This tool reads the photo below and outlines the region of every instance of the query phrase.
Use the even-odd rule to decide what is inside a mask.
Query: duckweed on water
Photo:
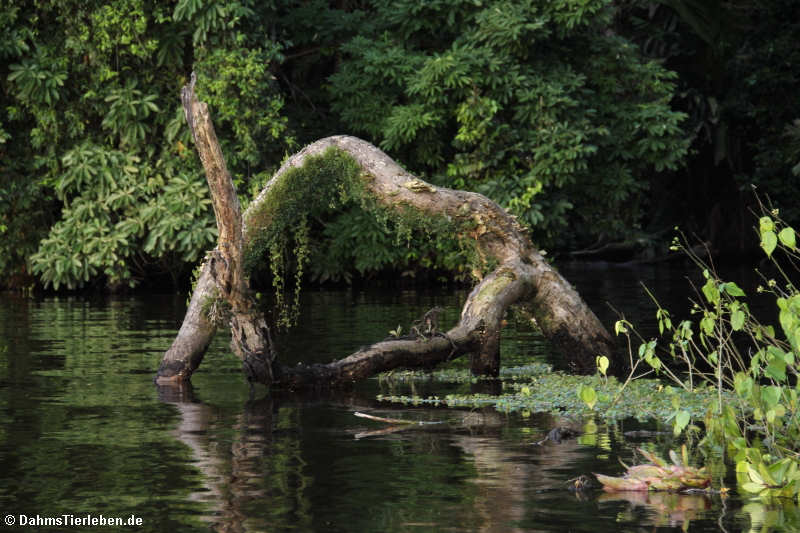
[[[717,400],[717,391],[709,387],[698,387],[692,392],[681,390],[652,379],[641,379],[630,382],[625,388],[613,377],[605,378],[598,376],[579,376],[550,371],[549,365],[536,364],[520,367],[501,369],[502,392],[498,395],[482,394],[448,394],[442,397],[434,396],[423,397],[416,395],[378,395],[378,401],[418,405],[431,405],[453,407],[479,407],[492,406],[503,412],[525,411],[577,416],[598,416],[610,421],[632,418],[642,421],[651,420],[667,422],[680,410],[689,412],[694,420],[702,419],[709,406]],[[382,381],[401,385],[425,380],[446,383],[474,383],[479,379],[473,377],[465,370],[441,370],[430,373],[405,371],[381,376]],[[592,387],[597,393],[597,402],[591,410],[579,397],[577,391],[580,385]]]
[[[474,383],[498,379],[490,376],[473,376],[468,369],[439,369],[431,372],[406,370],[388,372],[380,374],[378,378],[381,382],[388,381],[399,383],[424,382],[459,383]],[[535,362],[527,365],[501,368],[499,380],[514,380],[523,379],[550,373],[553,367],[545,363]]]

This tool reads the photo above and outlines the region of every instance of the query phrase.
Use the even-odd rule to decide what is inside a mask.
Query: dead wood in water
[[[502,320],[510,305],[522,305],[531,312],[547,338],[576,372],[594,372],[596,355],[613,356],[611,337],[571,285],[538,253],[517,221],[494,202],[477,193],[435,187],[405,171],[385,153],[366,141],[351,136],[333,136],[314,142],[287,160],[248,208],[243,216],[205,104],[196,100],[193,81],[183,92],[184,107],[209,184],[220,236],[216,249],[210,252],[194,292],[181,330],[163,359],[156,380],[161,383],[188,380],[201,359],[215,331],[202,309],[213,298],[229,303],[233,350],[241,359],[249,380],[269,385],[292,388],[343,384],[397,368],[427,368],[470,353],[472,373],[497,376],[498,372]],[[330,363],[289,367],[278,364],[266,321],[251,297],[248,281],[243,270],[243,250],[257,228],[245,228],[242,221],[268,201],[290,169],[302,167],[309,158],[320,156],[332,148],[346,154],[360,167],[363,190],[387,211],[413,210],[424,216],[442,216],[463,227],[469,227],[468,237],[474,240],[479,255],[496,266],[469,294],[458,323],[449,330],[428,337],[389,339],[372,344],[347,357]]]
[[[232,349],[242,361],[243,368],[249,380],[257,381],[264,376],[271,376],[275,355],[269,327],[263,314],[253,299],[243,267],[243,249],[244,243],[241,207],[205,103],[198,101],[194,89],[196,79],[193,73],[191,82],[181,90],[184,111],[199,155],[204,168],[211,195],[218,231],[217,247],[206,256],[182,326],[170,349],[164,355],[156,379],[160,383],[188,380],[201,361],[217,329],[208,316],[208,308],[218,301],[225,302],[230,309],[230,326],[232,334]]]

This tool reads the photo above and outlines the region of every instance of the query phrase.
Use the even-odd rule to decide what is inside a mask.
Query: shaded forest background
[[[208,103],[243,203],[254,196],[286,157],[309,142],[331,134],[353,133],[379,146],[413,172],[436,185],[479,191],[497,201],[530,227],[533,242],[554,254],[618,243],[641,258],[665,250],[675,226],[708,242],[720,254],[745,254],[757,246],[751,213],[752,185],[770,198],[788,223],[800,222],[800,4],[793,0],[733,1],[543,0],[328,1],[118,0],[112,3],[81,0],[3,1],[0,11],[0,233],[0,285],[17,288],[38,285],[60,289],[181,285],[217,236],[207,188],[180,106],[179,92],[191,71],[197,72],[199,97]],[[313,222],[306,245],[311,255],[307,276],[314,282],[347,282],[360,277],[450,271],[457,277],[469,277],[448,239],[402,235],[355,204]]]

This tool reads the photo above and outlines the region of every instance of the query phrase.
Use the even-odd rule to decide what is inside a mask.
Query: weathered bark
[[[363,378],[399,367],[429,367],[467,353],[472,354],[471,366],[474,373],[494,375],[498,373],[501,322],[508,307],[514,304],[525,305],[531,310],[543,332],[576,372],[594,372],[596,355],[614,356],[610,335],[573,288],[536,250],[517,221],[494,202],[479,194],[435,187],[409,174],[383,152],[366,141],[347,136],[334,136],[315,142],[287,160],[245,212],[243,229],[237,203],[228,197],[214,201],[221,241],[214,254],[223,258],[213,275],[221,295],[231,303],[234,350],[243,358],[249,379],[267,384],[291,387],[338,384]],[[469,228],[469,236],[475,239],[479,254],[498,266],[474,288],[464,306],[459,323],[444,334],[415,339],[394,339],[381,341],[343,359],[324,365],[281,367],[275,363],[266,325],[248,295],[246,280],[241,270],[242,250],[251,233],[260,229],[247,227],[248,213],[257,211],[289,169],[302,166],[309,157],[321,155],[332,147],[348,153],[362,169],[361,178],[368,193],[389,209],[413,209],[432,216],[444,216]],[[212,195],[235,195],[204,104],[194,101],[187,115],[195,133],[195,142],[207,173]],[[193,350],[203,345],[187,333],[179,335],[169,352],[181,353],[187,362],[200,360]],[[184,370],[172,374],[186,380],[192,372]],[[204,331],[196,327],[196,338],[203,339]],[[177,356],[170,356],[170,365],[176,367]],[[222,226],[232,227],[223,238]],[[179,350],[176,344],[189,346]]]
[[[232,333],[232,349],[242,361],[243,369],[250,381],[271,375],[275,356],[269,329],[264,316],[254,302],[242,267],[243,233],[241,207],[213,127],[206,104],[198,101],[194,91],[195,77],[192,73],[192,81],[181,91],[184,111],[199,155],[204,168],[211,195],[218,231],[218,241],[216,249],[209,253],[204,263],[180,331],[171,348],[165,354],[155,379],[160,383],[187,380],[200,363],[216,329],[206,316],[209,307],[218,299],[230,305],[230,325]]]
[[[188,380],[192,374],[200,364],[211,341],[216,331],[216,326],[209,321],[203,308],[203,304],[208,298],[212,298],[216,289],[216,283],[212,275],[210,262],[206,261],[201,268],[188,308],[179,331],[171,346],[164,355],[156,376],[156,381],[160,384],[171,382],[181,383]]]
[[[473,290],[464,306],[460,322],[446,334],[452,344],[443,336],[424,341],[391,340],[380,342],[346,358],[326,365],[315,365],[281,370],[277,381],[294,387],[313,383],[335,383],[364,378],[378,372],[400,367],[425,367],[467,353],[472,353],[471,368],[475,374],[497,375],[499,368],[499,353],[501,322],[506,311],[512,304],[523,304],[531,310],[543,332],[576,372],[595,372],[595,357],[603,353],[613,359],[612,341],[607,331],[569,283],[535,249],[516,220],[494,202],[477,193],[434,187],[408,173],[382,151],[365,141],[350,136],[334,136],[311,144],[285,162],[247,211],[255,210],[268,197],[271,188],[289,169],[302,166],[307,158],[320,155],[332,147],[346,152],[361,166],[366,189],[378,200],[390,208],[412,208],[431,215],[445,215],[454,220],[470,220],[474,226],[472,233],[483,256],[498,262],[498,267]]]

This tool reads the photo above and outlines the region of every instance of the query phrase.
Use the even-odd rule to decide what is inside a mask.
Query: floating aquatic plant
[[[599,417],[608,421],[635,418],[641,421],[652,420],[669,423],[680,411],[687,411],[694,419],[700,419],[717,397],[717,391],[711,387],[697,386],[691,391],[675,388],[654,379],[639,379],[628,383],[621,394],[622,384],[613,377],[591,376],[578,376],[549,371],[548,365],[535,364],[518,367],[500,369],[501,390],[499,395],[451,391],[435,396],[422,396],[416,393],[413,384],[421,382],[452,383],[475,383],[480,379],[470,375],[468,370],[447,369],[430,373],[420,372],[398,372],[382,375],[380,383],[387,389],[377,400],[408,405],[428,405],[470,408],[492,406],[503,412],[526,411],[532,413],[568,414],[574,416]],[[597,392],[590,408],[575,391],[582,385]],[[402,389],[407,385],[412,386],[409,392]]]
[[[382,373],[378,377],[379,381],[391,381],[400,383],[419,382],[469,383],[481,380],[495,380],[499,378],[488,376],[473,376],[468,369],[445,368],[432,371],[412,370],[400,370]],[[505,367],[500,369],[499,379],[506,380],[514,380],[525,379],[550,373],[553,367],[546,363],[534,362],[523,366]],[[389,334],[399,333],[402,327],[398,326],[398,330],[391,330]]]

